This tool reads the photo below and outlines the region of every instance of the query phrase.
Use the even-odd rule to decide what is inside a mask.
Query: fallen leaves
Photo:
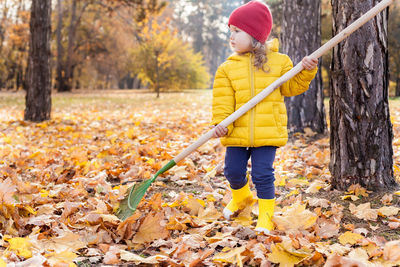
[[[301,263],[305,264],[306,262],[310,260],[313,262],[315,262],[321,258],[321,256],[318,252],[314,251],[307,245],[301,248],[296,248],[293,246],[297,246],[295,240],[285,238],[282,243],[272,244],[271,249],[271,253],[268,254],[268,260],[274,263],[278,263],[283,266],[291,267]]]
[[[165,239],[170,235],[166,227],[166,223],[164,219],[164,215],[160,212],[159,212],[155,214],[148,214],[144,219],[140,227],[139,228],[137,233],[133,239],[132,242],[140,244],[147,243],[153,241],[157,239]]]
[[[290,207],[285,207],[273,217],[273,220],[276,225],[278,230],[286,231],[287,230],[305,230],[309,228],[315,224],[317,220],[317,215],[314,213],[306,209],[306,205],[303,205],[297,202]]]
[[[122,106],[111,93],[107,101],[98,99],[91,105],[56,106],[51,121],[41,123],[32,123],[21,121],[14,108],[0,110],[14,120],[0,121],[0,221],[2,237],[0,241],[0,265],[33,266],[117,265],[134,264],[185,266],[271,266],[275,264],[282,266],[400,266],[400,221],[399,206],[400,192],[389,192],[377,196],[359,185],[353,185],[344,193],[331,190],[329,182],[329,143],[327,138],[314,141],[307,139],[311,134],[299,135],[297,140],[278,150],[275,164],[276,206],[274,220],[275,228],[270,236],[257,235],[254,230],[258,214],[253,203],[248,203],[233,221],[227,222],[220,213],[230,197],[222,170],[224,149],[213,139],[167,173],[158,178],[132,216],[121,222],[114,214],[131,184],[150,178],[161,167],[208,128],[210,109],[210,91],[187,96],[172,94],[154,104],[152,95],[146,100],[146,94],[126,95]],[[395,142],[394,148],[395,176],[400,177],[400,145]],[[394,110],[394,135],[400,134],[400,111]]]

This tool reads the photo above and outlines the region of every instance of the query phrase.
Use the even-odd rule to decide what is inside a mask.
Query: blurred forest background
[[[218,65],[222,63],[231,52],[228,42],[229,34],[227,23],[229,14],[237,7],[242,4],[243,0],[159,0],[139,1],[117,0],[53,0],[52,16],[51,55],[52,87],[60,93],[77,89],[125,89],[158,88],[165,91],[187,89],[208,88],[212,87],[212,79]],[[29,47],[30,0],[0,0],[0,90],[21,90],[25,88]],[[395,3],[390,9],[389,27],[390,96],[400,96],[400,25],[399,4]],[[332,38],[332,27],[331,4],[329,0],[323,0],[321,6],[321,34],[323,43]],[[280,36],[280,28],[282,20],[282,0],[270,0],[265,1],[272,9],[275,24],[271,38]],[[332,54],[328,53],[322,60],[322,72],[325,96],[329,96],[329,68]]]

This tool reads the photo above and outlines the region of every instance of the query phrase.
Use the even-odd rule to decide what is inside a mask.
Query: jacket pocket
[[[282,119],[280,113],[280,105],[278,103],[274,103],[273,106],[273,110],[274,118],[278,132],[280,135],[284,134],[284,129]]]

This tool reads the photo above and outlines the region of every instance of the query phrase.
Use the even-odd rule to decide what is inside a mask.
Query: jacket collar
[[[267,54],[273,52],[278,52],[279,50],[279,40],[276,38],[275,38],[265,44],[267,44]],[[228,60],[237,60],[239,61],[249,57],[250,56],[250,52],[243,54],[240,55],[236,53],[231,54],[228,58]]]

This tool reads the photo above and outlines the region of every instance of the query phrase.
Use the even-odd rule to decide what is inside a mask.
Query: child
[[[247,164],[250,157],[252,165],[251,176],[257,192],[259,211],[259,215],[255,231],[269,234],[273,227],[272,219],[275,203],[274,172],[273,164],[277,147],[285,145],[288,139],[287,128],[287,117],[284,96],[294,96],[305,92],[308,88],[317,71],[318,60],[306,57],[302,61],[304,70],[277,89],[253,108],[226,128],[221,126],[216,127],[214,137],[221,137],[221,143],[227,147],[226,152],[224,174],[229,182],[232,193],[232,199],[224,209],[223,213],[226,219],[230,219],[233,214],[247,204],[252,202],[253,197],[246,176]],[[293,67],[293,63],[288,56],[278,52],[279,44],[277,39],[265,43],[272,29],[272,16],[267,6],[259,1],[251,1],[233,11],[230,16],[228,25],[231,32],[230,43],[234,53],[217,70],[213,88],[212,122],[215,126],[235,111]]]

